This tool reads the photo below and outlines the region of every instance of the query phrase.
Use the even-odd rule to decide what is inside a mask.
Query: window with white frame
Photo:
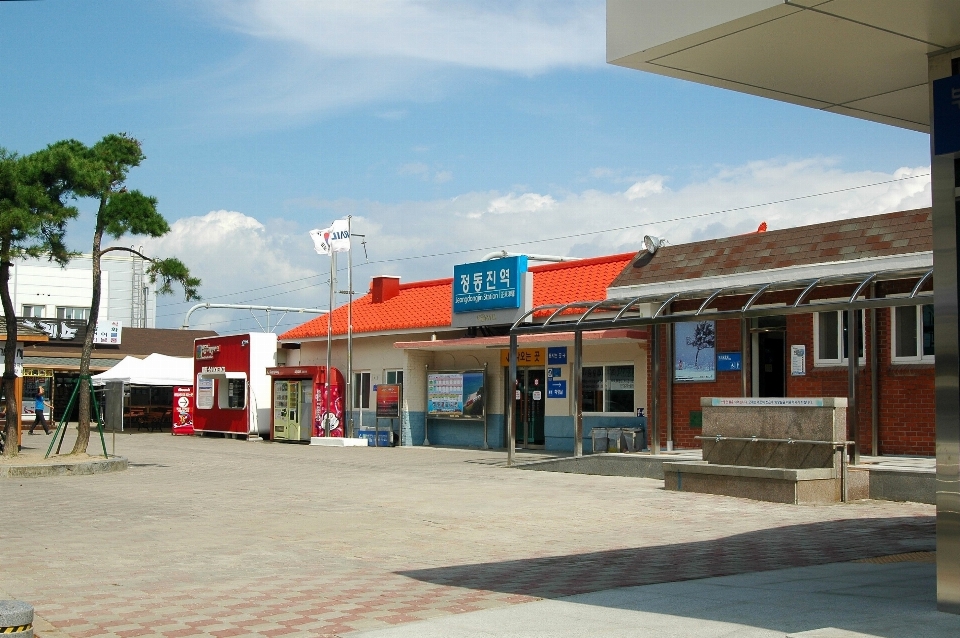
[[[22,317],[43,318],[45,306],[41,305],[22,305]]]
[[[814,364],[817,366],[844,365],[848,363],[848,314],[845,310],[814,313],[814,351],[815,355]],[[864,316],[862,310],[856,312],[857,334],[857,355],[859,365],[864,365]]]
[[[925,305],[896,307],[891,309],[892,361],[896,363],[917,363],[934,361],[934,307],[931,303]]]
[[[403,370],[385,370],[384,375],[385,383],[389,385],[392,384],[403,385]]]
[[[77,307],[57,307],[57,319],[66,319],[87,320],[89,316],[89,308]]]
[[[634,364],[624,364],[623,365],[585,366],[582,370],[583,396],[583,411],[598,413],[634,413]]]
[[[352,407],[355,409],[368,409],[370,406],[370,397],[371,377],[369,371],[354,372],[353,396]]]

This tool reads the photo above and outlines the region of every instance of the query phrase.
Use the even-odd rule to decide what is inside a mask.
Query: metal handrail
[[[785,439],[778,439],[758,437],[732,437],[719,435],[713,436],[695,436],[694,439],[703,440],[711,440],[716,442],[727,441],[760,442],[796,444],[843,446],[845,447],[853,444],[853,441],[827,441],[813,440],[793,439],[789,438]]]

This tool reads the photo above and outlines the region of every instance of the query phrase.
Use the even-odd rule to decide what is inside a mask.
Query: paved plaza
[[[868,501],[845,505],[792,506],[701,494],[665,492],[660,480],[520,471],[504,467],[504,452],[437,448],[330,448],[152,434],[118,435],[115,450],[132,461],[129,471],[92,476],[0,480],[3,525],[0,594],[35,604],[40,637],[335,636],[367,631],[375,635],[591,635],[591,618],[669,612],[696,620],[704,635],[785,635],[719,632],[711,623],[730,620],[691,602],[733,590],[753,612],[736,616],[749,625],[751,617],[771,619],[773,589],[796,605],[811,586],[785,590],[773,582],[819,581],[818,573],[867,585],[892,573],[909,593],[911,610],[960,629],[957,619],[934,611],[930,563],[910,561],[881,565],[848,561],[886,555],[928,552],[934,549],[934,507],[926,505]],[[784,626],[791,631],[827,626],[796,619]],[[27,437],[28,453],[37,454],[48,437]],[[758,604],[750,606],[742,587],[751,588]],[[563,619],[580,617],[586,625]],[[797,567],[801,572],[772,572]]]

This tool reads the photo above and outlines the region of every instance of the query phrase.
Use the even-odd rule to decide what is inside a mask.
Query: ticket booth
[[[311,438],[325,436],[324,416],[331,411],[330,437],[343,437],[345,384],[343,375],[336,368],[331,368],[330,381],[330,410],[327,409],[327,370],[325,366],[298,366],[294,367],[273,367],[266,370],[271,382],[271,437],[277,441],[309,442]]]
[[[271,382],[266,370],[276,364],[276,335],[271,333],[251,333],[238,335],[200,338],[195,340],[194,357],[195,386],[193,425],[196,434],[218,433],[255,439],[269,435],[270,422]]]

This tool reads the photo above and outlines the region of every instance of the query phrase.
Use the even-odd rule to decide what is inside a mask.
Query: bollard
[[[13,636],[19,638],[34,638],[33,623],[34,610],[32,605],[21,601],[11,600],[0,600],[0,636]]]

